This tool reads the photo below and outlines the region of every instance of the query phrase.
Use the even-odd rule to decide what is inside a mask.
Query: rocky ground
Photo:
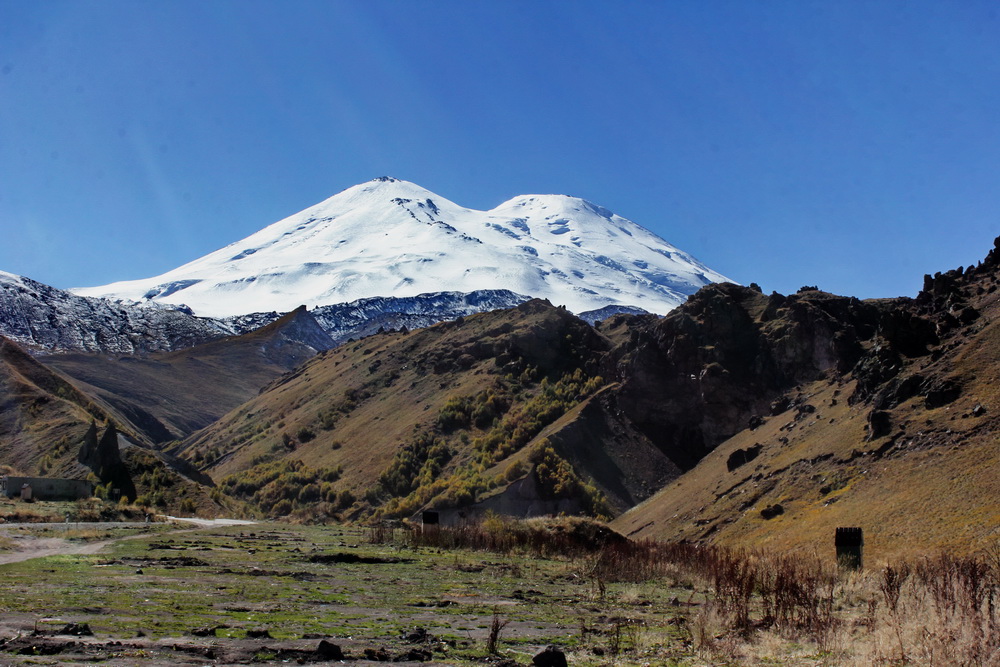
[[[125,665],[288,663],[307,664],[345,660],[359,664],[391,661],[406,664],[528,664],[550,644],[569,655],[573,664],[602,664],[613,653],[625,658],[690,652],[684,629],[686,606],[694,594],[650,587],[605,587],[589,576],[587,559],[544,559],[404,546],[403,542],[373,545],[367,530],[266,525],[192,526],[154,527],[156,532],[52,536],[53,526],[7,528],[6,555],[42,556],[0,565],[7,602],[0,616],[0,664],[63,664],[77,662]],[[488,651],[491,633],[496,641],[494,652]]]

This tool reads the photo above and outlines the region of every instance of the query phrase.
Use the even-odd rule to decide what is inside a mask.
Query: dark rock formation
[[[536,667],[567,667],[567,661],[564,652],[553,646],[547,646],[544,650],[533,657],[532,662]]]
[[[926,408],[942,407],[956,400],[962,393],[961,381],[930,370],[914,373],[910,368],[936,360],[961,335],[980,325],[982,303],[974,298],[1000,283],[1000,237],[985,261],[979,265],[926,277],[924,287],[916,299],[901,298],[864,301],[827,294],[811,286],[787,296],[729,284],[709,284],[661,320],[630,320],[629,338],[610,354],[615,367],[604,372],[622,382],[617,399],[625,416],[681,469],[688,470],[720,443],[745,428],[755,428],[764,423],[760,415],[778,415],[795,406],[797,420],[815,412],[814,406],[799,405],[791,390],[824,377],[856,380],[849,404],[868,403],[873,409],[868,438],[884,437],[891,427],[883,413],[916,396],[923,397]],[[738,467],[743,455],[735,453],[729,465]]]
[[[119,497],[126,497],[132,500],[136,499],[136,489],[129,472],[120,455],[117,430],[114,423],[110,422],[99,442],[96,437],[97,429],[96,424],[92,422],[85,435],[78,458],[79,462],[90,468],[103,484],[110,483],[113,490],[117,490]]]
[[[624,380],[619,401],[630,420],[682,469],[689,469],[719,443],[745,428],[754,415],[781,413],[793,404],[784,392],[802,383],[852,370],[866,354],[865,347],[879,331],[880,311],[876,305],[809,289],[792,296],[763,295],[754,290],[731,284],[708,285],[666,317],[633,330],[629,341],[614,352],[618,364],[612,373]],[[885,375],[877,366],[879,381]]]
[[[930,409],[944,406],[956,400],[961,394],[962,389],[959,383],[950,379],[928,380],[922,388],[921,394],[925,399],[925,406]]]
[[[766,507],[760,511],[760,514],[763,519],[768,520],[772,519],[784,513],[784,509],[782,505],[778,504],[774,504]]]
[[[313,659],[317,661],[339,661],[345,659],[342,649],[337,645],[330,642],[324,639],[319,644],[313,654]]]
[[[731,453],[727,460],[727,470],[731,472],[755,459],[763,449],[762,445],[758,443],[753,446],[746,449],[738,449]]]
[[[890,433],[892,426],[891,417],[888,412],[880,410],[872,410],[869,414],[868,418],[867,433],[867,440],[870,441],[886,436]]]

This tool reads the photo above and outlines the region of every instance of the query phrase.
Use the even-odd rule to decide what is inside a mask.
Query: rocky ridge
[[[918,297],[861,301],[805,289],[790,297],[754,295],[741,288],[711,286],[700,292],[684,310],[636,336],[618,364],[636,364],[626,406],[649,433],[663,432],[661,445],[682,449],[689,472],[614,522],[618,529],[636,536],[780,545],[784,548],[802,547],[830,537],[838,524],[864,527],[867,550],[883,555],[951,546],[963,551],[979,547],[996,530],[992,499],[998,486],[986,472],[999,463],[994,442],[1000,425],[994,413],[1000,397],[993,381],[1000,369],[1000,239],[980,263],[927,277]]]

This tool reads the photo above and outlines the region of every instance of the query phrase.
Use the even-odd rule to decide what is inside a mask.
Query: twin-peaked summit
[[[465,208],[407,181],[383,177],[349,188],[318,204],[267,227],[246,238],[159,276],[72,291],[84,295],[188,305],[197,315],[219,317],[274,310],[282,313],[303,304],[313,307],[376,296],[406,297],[429,292],[505,289],[528,296],[546,298],[577,313],[616,304],[634,306],[665,314],[705,284],[728,280],[639,225],[584,200],[562,195],[520,195],[486,212]]]

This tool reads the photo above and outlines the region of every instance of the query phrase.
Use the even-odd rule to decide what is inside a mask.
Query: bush
[[[377,484],[380,493],[398,497],[407,496],[417,488],[430,483],[439,475],[443,468],[450,460],[453,454],[446,442],[430,433],[425,432],[417,435],[413,440],[398,451],[393,460],[379,478]]]
[[[497,425],[485,435],[472,441],[474,445],[480,452],[481,461],[488,466],[509,456],[522,448],[544,428],[598,389],[604,383],[600,375],[588,379],[579,368],[565,375],[555,383],[550,383],[546,378],[542,380],[539,393],[527,401],[518,409],[512,411]]]
[[[299,508],[337,496],[333,485],[341,476],[341,468],[310,468],[301,461],[284,459],[278,461],[258,463],[248,470],[224,478],[219,485],[223,492],[230,496],[247,502],[264,513],[273,516],[284,516]]]

